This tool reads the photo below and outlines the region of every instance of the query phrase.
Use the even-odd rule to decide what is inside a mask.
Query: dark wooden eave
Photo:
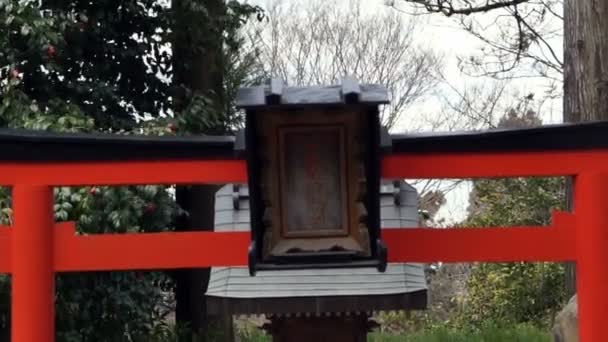
[[[181,137],[169,136],[161,137],[108,134],[56,133],[41,131],[0,129],[0,161],[39,162],[67,162],[149,160],[176,160],[235,159],[234,136],[195,136]],[[608,148],[608,121],[586,123],[551,125],[522,129],[443,133],[433,133],[398,135],[391,135],[392,146],[385,153],[467,153],[536,152],[562,150],[588,150]]]
[[[469,153],[474,152],[489,153],[512,152],[536,152],[562,150],[588,150],[608,148],[608,121],[571,124],[547,125],[532,128],[462,132],[391,135],[392,147],[388,152],[397,153]]]
[[[205,159],[231,159],[235,157],[234,146],[234,138],[229,136],[221,136],[161,137],[111,134],[57,133],[41,131],[0,129],[0,161],[37,162],[83,162],[106,161],[182,160]]]

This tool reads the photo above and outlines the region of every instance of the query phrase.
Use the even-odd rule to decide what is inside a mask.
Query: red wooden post
[[[605,269],[608,262],[608,203],[605,198],[608,193],[608,173],[595,173],[593,174],[583,174],[578,177],[576,183],[576,193],[577,241],[577,278],[579,322],[579,334],[581,342],[591,342],[608,341],[608,329],[606,329],[606,320],[608,316],[608,273]]]
[[[48,186],[16,185],[13,190],[14,223],[11,246],[12,268],[12,302],[11,333],[13,342],[53,342],[55,338],[54,299],[53,240],[53,197],[52,188]]]

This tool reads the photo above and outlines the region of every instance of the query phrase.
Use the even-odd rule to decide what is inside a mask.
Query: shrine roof
[[[371,105],[372,106],[389,103],[389,98],[387,88],[381,85],[371,84],[361,84],[356,80],[346,76],[339,85],[325,86],[310,86],[306,87],[294,86],[285,86],[281,80],[275,79],[271,80],[267,85],[256,86],[238,89],[237,98],[237,107],[248,109],[270,106],[293,106],[316,105],[334,105],[357,104]]]

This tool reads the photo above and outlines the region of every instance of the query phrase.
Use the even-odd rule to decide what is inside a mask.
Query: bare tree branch
[[[346,75],[354,76],[364,83],[373,83],[385,85],[389,91],[391,103],[382,109],[383,125],[394,127],[408,108],[422,99],[438,85],[440,71],[443,67],[442,58],[430,48],[420,46],[414,42],[417,21],[404,18],[390,9],[367,14],[361,7],[361,0],[354,0],[345,5],[332,1],[301,2],[274,0],[267,9],[268,23],[254,25],[249,32],[259,51],[259,63],[268,77],[280,77],[292,85],[330,84],[339,82],[340,78]]]
[[[403,4],[420,12],[431,13],[441,13],[448,16],[458,15],[456,20],[464,29],[486,45],[479,53],[472,53],[470,58],[461,60],[462,71],[471,76],[487,76],[499,78],[504,74],[509,74],[508,78],[517,73],[525,73],[539,77],[554,79],[562,78],[563,60],[556,48],[561,42],[563,16],[559,14],[563,5],[563,0],[524,0],[520,1],[502,0],[392,0],[389,5],[402,12]],[[482,13],[492,11],[491,15]]]
[[[435,13],[440,13],[446,16],[461,15],[469,15],[477,13],[485,13],[496,9],[514,6],[530,1],[528,0],[503,0],[493,1],[489,0],[485,1],[479,1],[483,3],[475,6],[471,1],[463,0],[465,1],[443,0],[403,0],[423,8],[428,12]],[[460,3],[460,6],[454,4],[455,2]],[[394,6],[394,1],[389,4]]]
[[[537,40],[543,43],[546,49],[550,51],[551,56],[557,64],[551,64],[553,68],[557,71],[561,71],[563,67],[563,62],[562,58],[558,57],[554,49],[538,31],[534,28],[525,20],[520,15],[515,7],[513,14],[517,21],[527,29]],[[522,32],[521,28],[519,32]]]

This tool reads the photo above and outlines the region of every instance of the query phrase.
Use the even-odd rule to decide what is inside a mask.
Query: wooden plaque
[[[347,191],[345,131],[344,126],[324,126],[292,127],[286,126],[278,128],[279,142],[280,194],[283,205],[281,209],[282,227],[282,237],[329,236],[342,236],[348,234],[348,200]]]
[[[362,201],[365,197],[365,177],[361,157],[364,153],[363,112],[336,111],[296,111],[292,112],[267,112],[256,117],[261,149],[257,150],[262,161],[260,190],[264,208],[263,222],[266,226],[263,237],[263,257],[313,253],[327,253],[338,251],[368,255],[370,250],[365,217],[366,213]]]

